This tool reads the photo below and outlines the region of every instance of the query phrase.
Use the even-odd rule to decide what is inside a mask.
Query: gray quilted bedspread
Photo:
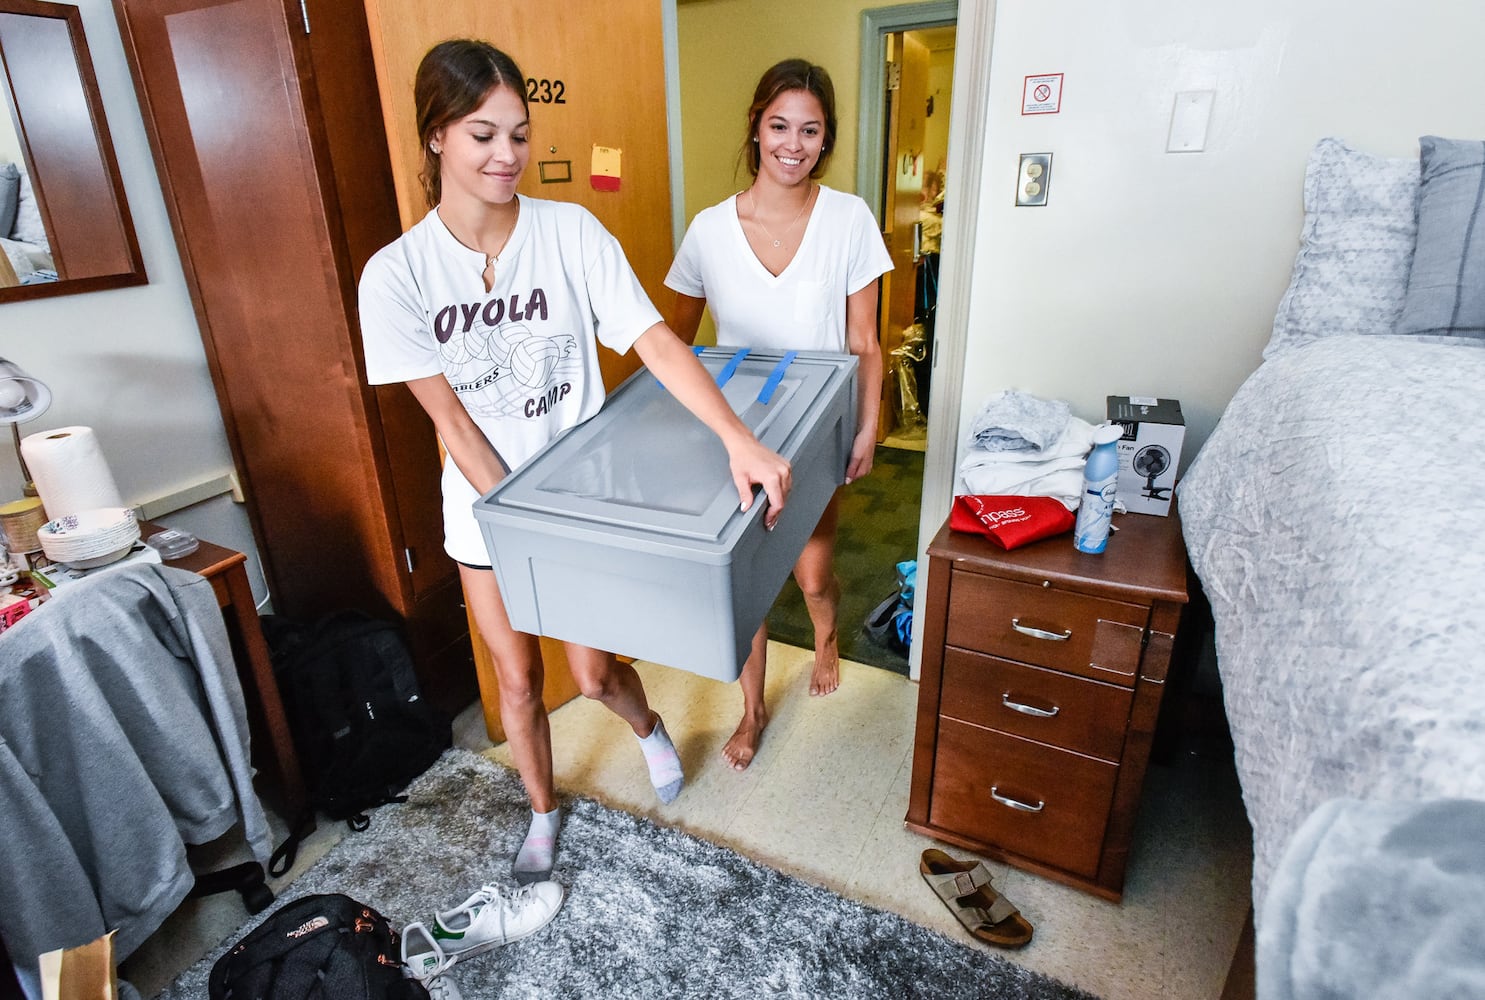
[[[1384,336],[1336,336],[1279,354],[1262,364],[1236,394],[1178,490],[1184,535],[1215,616],[1217,655],[1245,804],[1254,830],[1254,905],[1261,915],[1264,890],[1290,836],[1316,807],[1333,798],[1412,800],[1452,796],[1485,799],[1485,344]]]

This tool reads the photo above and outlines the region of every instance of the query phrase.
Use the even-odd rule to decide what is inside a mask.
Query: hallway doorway
[[[921,442],[925,439],[931,385],[933,338],[938,289],[939,256],[945,196],[956,26],[950,24],[882,32],[879,41],[885,65],[879,97],[882,106],[878,188],[874,207],[895,266],[884,278],[879,333],[885,368],[879,440]]]

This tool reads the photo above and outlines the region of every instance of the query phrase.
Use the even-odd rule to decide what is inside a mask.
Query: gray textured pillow
[[[0,238],[9,238],[15,222],[18,205],[20,182],[19,170],[14,163],[0,164]]]
[[[1485,339],[1485,141],[1464,141],[1425,136],[1420,139],[1421,182],[1418,203],[1418,238],[1403,310],[1397,326],[1397,333],[1442,335]]]
[[[29,176],[23,170],[20,175],[17,215],[11,238],[38,246],[49,253],[50,247],[40,210]]]
[[[1416,233],[1415,203],[1419,184],[1419,164],[1415,158],[1388,158],[1358,151],[1335,138],[1323,138],[1317,143],[1308,160],[1304,183],[1305,218],[1290,284],[1278,306],[1271,338],[1262,355],[1267,358],[1280,351],[1336,334],[1392,334],[1405,298]]]

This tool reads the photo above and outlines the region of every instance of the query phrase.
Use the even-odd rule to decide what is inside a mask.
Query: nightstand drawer
[[[948,719],[941,718],[929,815],[930,823],[1091,879],[1097,877],[1118,766]]]
[[[1150,608],[1047,587],[1042,587],[956,570],[951,581],[946,640],[949,645],[1111,681],[1132,684],[1139,665]]]
[[[1122,753],[1133,690],[950,647],[945,650],[939,712],[945,716],[1116,762]]]

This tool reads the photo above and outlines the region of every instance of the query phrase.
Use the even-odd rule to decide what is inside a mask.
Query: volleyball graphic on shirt
[[[508,349],[499,339],[497,332],[482,327],[465,333],[457,334],[438,347],[444,372],[453,389],[462,396],[469,394],[482,394],[503,375],[503,368],[496,359],[498,352],[502,354]]]
[[[558,363],[574,346],[573,338],[565,336],[566,344],[559,344],[555,338],[539,337],[528,333],[523,338],[512,340],[506,366],[512,379],[521,386],[530,389],[542,388],[547,385]]]
[[[464,366],[474,362],[495,360],[495,356],[491,349],[494,331],[484,327],[478,327],[469,330],[456,332],[445,342],[439,343],[439,354],[446,368]]]

